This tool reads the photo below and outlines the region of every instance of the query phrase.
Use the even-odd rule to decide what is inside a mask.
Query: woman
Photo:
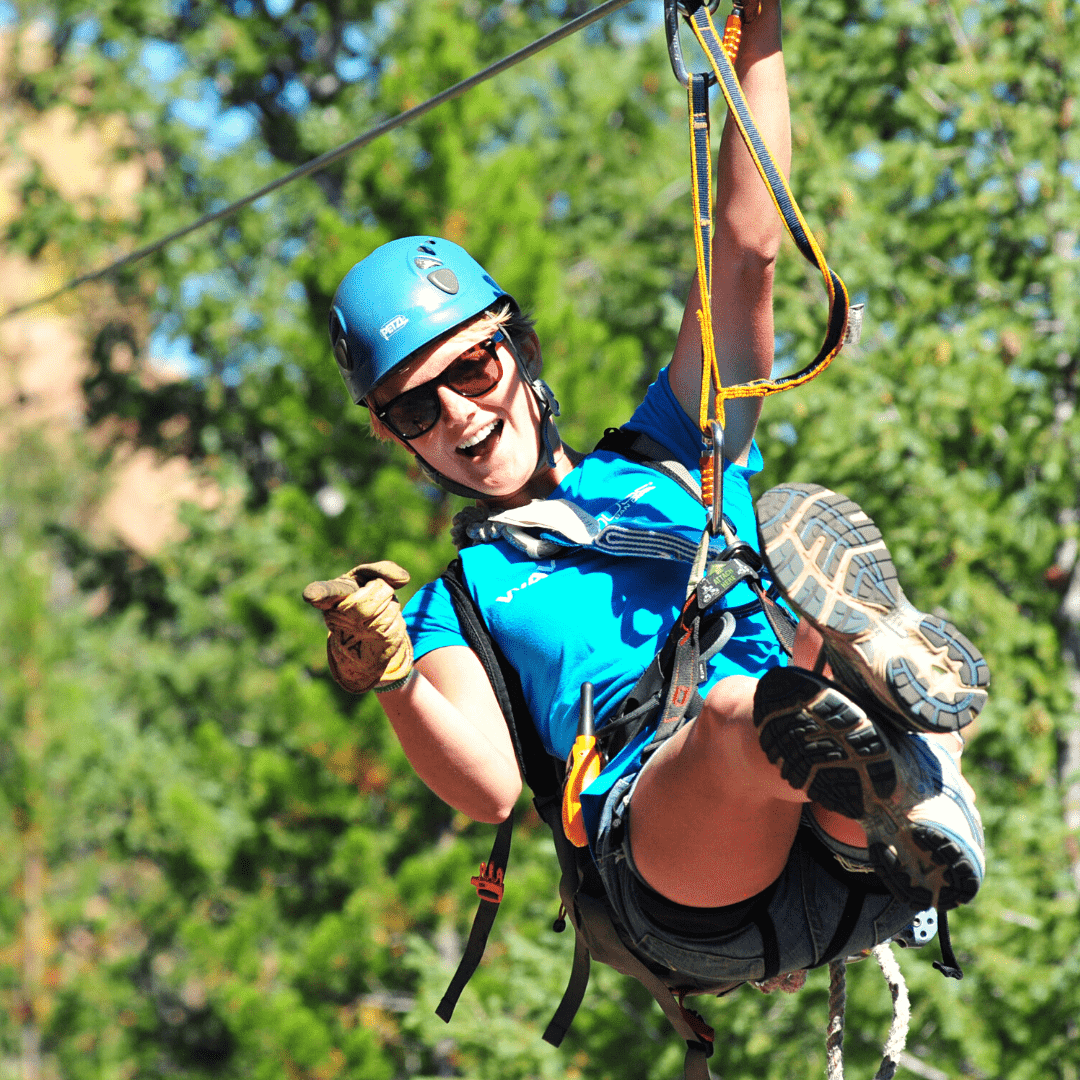
[[[647,732],[623,750],[590,789],[589,842],[613,906],[641,951],[670,967],[694,945],[703,975],[745,980],[816,965],[839,947],[854,953],[895,935],[921,907],[953,907],[974,897],[984,871],[981,829],[970,789],[959,775],[960,736],[985,701],[986,667],[976,649],[950,625],[917,612],[904,598],[877,530],[855,504],[824,490],[790,485],[767,493],[757,511],[774,580],[802,617],[790,667],[753,593],[740,583],[719,602],[736,619],[733,638],[711,658],[690,721],[649,757]],[[335,357],[356,402],[370,408],[376,433],[400,443],[437,483],[475,499],[491,518],[470,528],[477,543],[461,552],[466,581],[493,637],[519,675],[533,719],[548,752],[565,760],[575,735],[581,683],[594,684],[598,728],[610,719],[667,636],[686,595],[688,565],[706,517],[702,504],[658,470],[605,450],[582,457],[561,442],[554,424],[558,405],[539,377],[541,350],[529,319],[465,251],[438,237],[411,237],[385,245],[352,268],[338,289],[329,321]],[[422,587],[402,614],[392,593],[409,575],[385,561],[309,587],[304,596],[325,614],[331,670],[347,690],[375,689],[411,763],[436,795],[476,820],[498,823],[509,814],[523,787],[509,734],[480,662],[466,644],[441,583]],[[722,380],[729,385],[769,376],[773,350],[771,282],[781,225],[745,148],[729,123],[719,149],[713,309]],[[696,477],[702,442],[697,423],[701,346],[695,287],[687,305],[674,356],[626,427],[649,436]],[[737,69],[762,133],[787,171],[790,137],[778,3],[766,1],[744,33]],[[749,479],[762,465],[753,438],[761,400],[743,399],[726,405],[723,512],[741,540],[758,546]],[[701,955],[702,933],[719,943]]]

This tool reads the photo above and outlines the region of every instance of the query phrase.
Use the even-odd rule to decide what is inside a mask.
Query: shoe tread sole
[[[922,910],[931,907],[949,910],[972,901],[980,886],[980,877],[977,870],[959,844],[951,837],[937,830],[921,825],[905,830],[905,846],[911,850],[905,859],[894,848],[879,842],[870,845],[869,854],[876,871],[894,895],[914,908]],[[920,867],[916,877],[908,869],[914,861]],[[934,888],[927,887],[926,881],[932,881]]]
[[[826,680],[796,668],[773,669],[761,680],[755,700],[754,721],[759,728],[760,744],[771,762],[780,765],[782,777],[795,788],[806,792],[813,802],[861,823],[868,835],[871,865],[895,896],[917,909],[940,906],[949,909],[970,901],[979,889],[980,875],[965,850],[947,833],[924,823],[910,822],[888,803],[897,787],[897,772],[888,742],[860,707]]]
[[[973,721],[985,703],[990,671],[979,650],[956,628],[944,619],[919,612],[905,599],[891,558],[875,523],[850,499],[816,485],[788,484],[771,489],[756,504],[762,550],[774,579],[794,608],[821,632],[835,678],[867,706],[875,701],[908,731],[957,731]]]

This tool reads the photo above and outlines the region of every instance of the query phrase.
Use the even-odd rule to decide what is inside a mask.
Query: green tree
[[[392,557],[426,580],[452,555],[444,530],[455,502],[417,483],[407,460],[368,438],[361,411],[349,405],[324,345],[326,301],[342,272],[385,238],[431,229],[463,241],[537,314],[550,378],[562,398],[570,440],[585,445],[621,418],[670,351],[692,264],[682,99],[645,8],[546,55],[247,212],[128,270],[84,317],[92,362],[86,415],[98,431],[188,457],[216,476],[224,497],[216,510],[187,512],[188,537],[155,560],[90,544],[63,498],[12,491],[11,506],[37,505],[54,544],[20,541],[75,571],[69,633],[11,658],[5,702],[30,701],[36,672],[76,671],[62,715],[102,733],[92,754],[76,739],[35,751],[33,707],[4,708],[20,768],[6,771],[10,824],[6,941],[16,942],[31,908],[16,859],[40,859],[44,881],[79,881],[66,908],[44,891],[40,911],[73,942],[101,942],[63,972],[56,1006],[36,1016],[42,1049],[66,1076],[336,1076],[663,1077],[677,1074],[681,1051],[642,989],[602,969],[561,1052],[538,1041],[569,965],[569,942],[550,934],[556,870],[542,826],[528,815],[516,841],[506,904],[488,957],[448,1029],[431,1015],[473,911],[466,884],[490,836],[446,809],[413,778],[373,699],[343,696],[327,677],[317,621],[296,600],[303,583],[372,556]],[[796,3],[787,6],[787,49],[796,126],[795,189],[834,266],[869,308],[865,339],[811,387],[769,402],[761,428],[766,485],[791,476],[849,490],[884,527],[907,590],[922,608],[944,607],[986,650],[994,675],[992,701],[967,752],[992,854],[986,890],[952,921],[967,978],[946,984],[919,953],[901,956],[915,998],[911,1053],[950,1076],[1076,1077],[1078,911],[1058,756],[1074,725],[1057,614],[1077,524],[1077,209],[1078,10],[1074,2]],[[80,270],[243,192],[453,82],[553,25],[551,10],[538,5],[214,4],[98,1],[19,8],[48,18],[49,63],[22,66],[15,88],[29,116],[66,104],[89,124],[120,114],[130,135],[116,151],[149,168],[134,221],[67,206],[39,170],[26,173],[8,243]],[[713,1065],[720,1076],[820,1076],[827,984],[819,971],[798,996],[767,999],[748,989],[705,1008],[721,1033]],[[779,365],[793,364],[816,346],[823,309],[816,285],[788,252],[778,278]],[[887,1025],[889,997],[875,972],[856,964],[850,981],[849,1072],[868,1073]],[[150,342],[190,348],[188,379],[148,379]],[[10,964],[6,1052],[19,1045],[27,978]],[[44,597],[49,570],[12,562],[12,595]],[[57,796],[43,778],[50,767],[67,770],[79,795]],[[76,598],[97,588],[110,602],[95,619]]]

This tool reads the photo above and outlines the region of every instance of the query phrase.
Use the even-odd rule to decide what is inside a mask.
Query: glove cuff
[[[410,667],[409,671],[402,677],[389,683],[377,685],[371,688],[376,694],[380,694],[395,690],[402,688],[409,682],[410,682],[415,674],[415,668]]]

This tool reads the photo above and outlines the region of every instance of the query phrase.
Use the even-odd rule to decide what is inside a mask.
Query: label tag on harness
[[[844,338],[844,344],[859,344],[861,337],[865,311],[865,304],[859,303],[850,306],[848,314],[848,321]]]
[[[697,587],[698,607],[703,611],[710,607],[741,581],[755,577],[755,573],[748,565],[737,559],[728,559],[713,565]]]

